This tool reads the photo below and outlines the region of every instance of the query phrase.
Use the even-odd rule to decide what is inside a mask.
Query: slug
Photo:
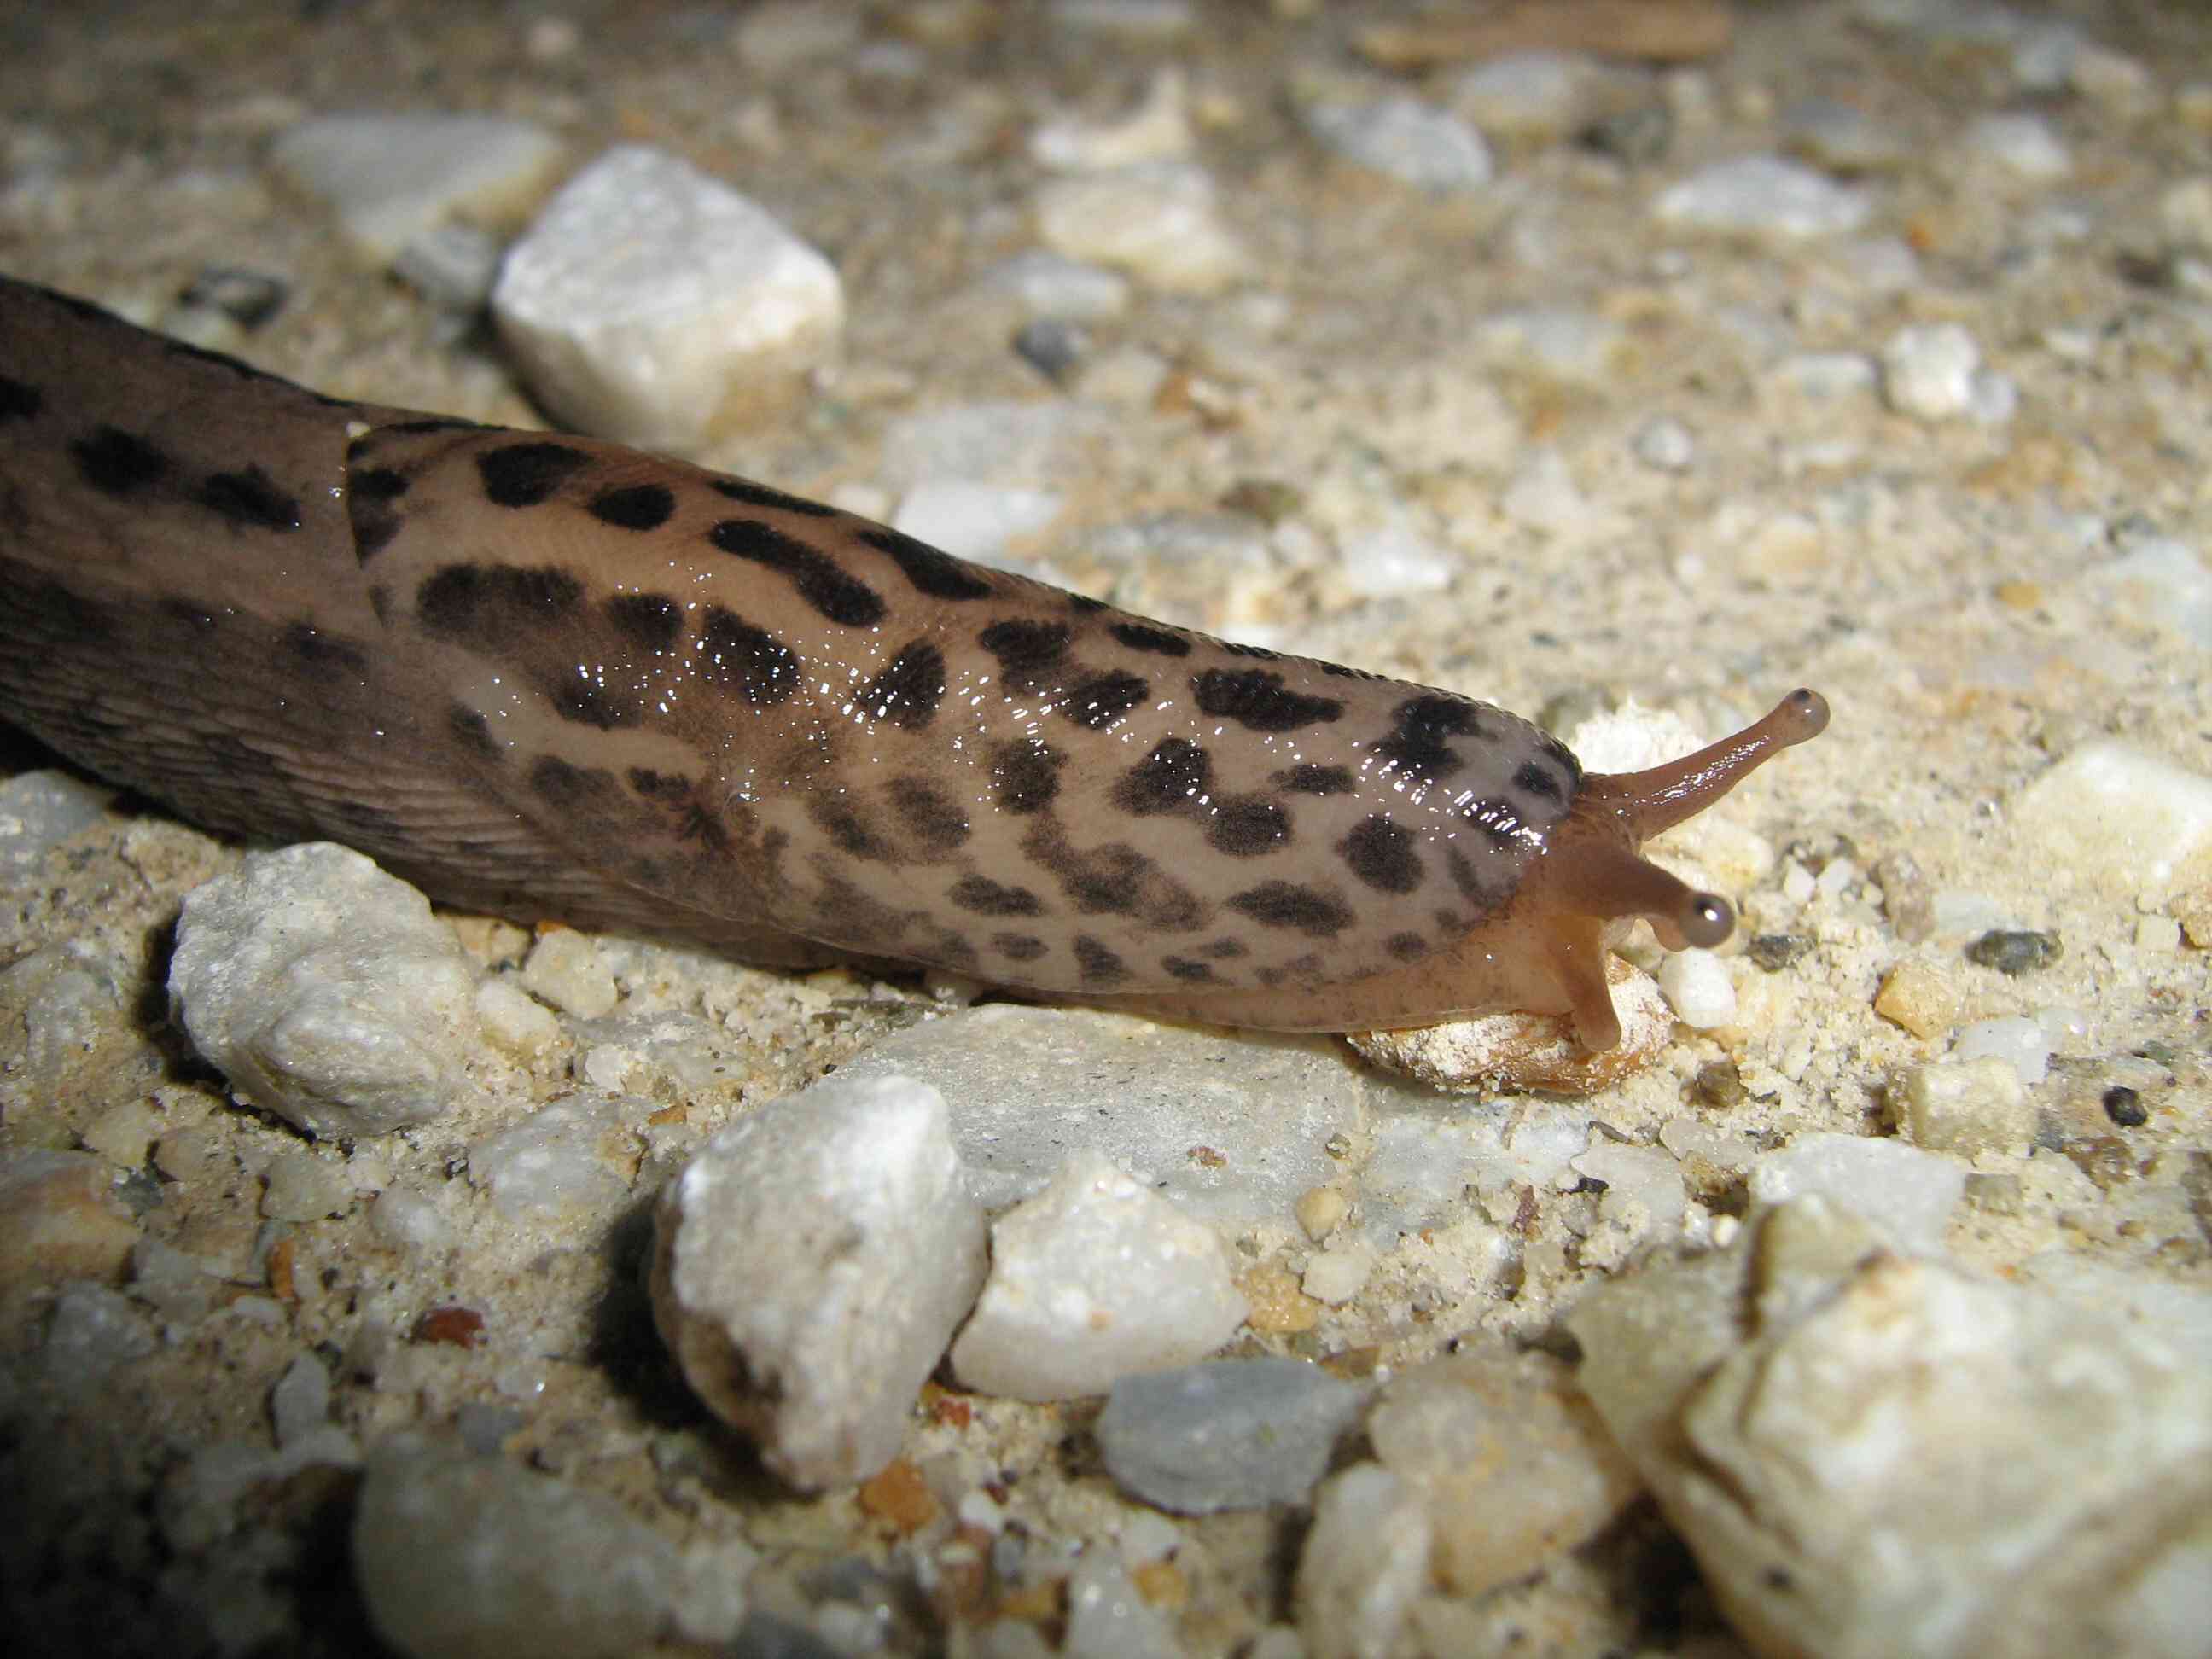
[[[1311,1031],[1406,1027],[1510,1008],[1567,1015],[1590,1050],[1619,1039],[1603,968],[1608,933],[1642,915],[1670,949],[1722,941],[1731,909],[1638,856],[1641,842],[1711,805],[1754,766],[1824,729],[1823,699],[1800,689],[1747,730],[1680,761],[1632,775],[1589,775],[1555,738],[1491,704],[1349,668],[1226,642],[953,557],[888,527],[756,483],[609,445],[337,400],[134,326],[83,301],[0,277],[0,714],[75,761],[226,835],[350,844],[449,906],[701,942],[764,966],[933,964],[1021,992],[1232,1025]]]

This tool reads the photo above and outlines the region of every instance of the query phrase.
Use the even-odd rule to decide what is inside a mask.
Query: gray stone
[[[1115,1384],[1095,1430],[1109,1473],[1124,1491],[1162,1508],[1189,1515],[1304,1502],[1326,1469],[1339,1437],[1358,1418],[1366,1397],[1364,1390],[1300,1360],[1266,1358],[1230,1360],[1121,1378]]]

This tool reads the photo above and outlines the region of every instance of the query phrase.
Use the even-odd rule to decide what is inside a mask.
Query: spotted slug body
[[[1637,856],[1642,840],[1711,804],[1753,765],[1826,725],[1822,700],[1800,690],[1747,731],[1680,762],[1637,775],[1589,775],[1559,741],[1506,711],[1443,691],[1216,640],[952,557],[890,529],[766,487],[605,444],[338,401],[132,326],[85,302],[0,277],[0,714],[82,763],[230,834],[346,842],[453,905],[699,940],[763,964],[927,963],[1034,993],[1281,1030],[1404,1027],[1506,1007],[1568,1014],[1593,1049],[1618,1040],[1602,967],[1608,927],[1643,915],[1671,947],[1723,939],[1730,911]]]

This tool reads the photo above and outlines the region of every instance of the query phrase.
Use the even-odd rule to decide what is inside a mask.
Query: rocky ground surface
[[[1834,724],[1657,849],[1744,916],[1721,952],[1662,961],[1635,1071],[1582,1097],[1431,1090],[1323,1039],[1263,1039],[994,1001],[956,981],[776,974],[622,939],[453,916],[331,848],[255,858],[14,745],[0,810],[0,1593],[19,1652],[1026,1654],[2198,1653],[2212,1621],[2212,19],[2196,9],[1916,0],[1413,9],[1290,0],[465,8],[217,3],[24,9],[0,27],[0,267],[334,393],[516,425],[566,423],[677,450],[1172,622],[1473,694],[1540,718],[1594,762],[1733,731],[1801,684],[1827,695]],[[592,342],[626,282],[672,283],[681,300],[611,368]],[[1478,1076],[1486,1062],[1449,1050],[1382,1063]],[[655,269],[555,279],[630,245]]]

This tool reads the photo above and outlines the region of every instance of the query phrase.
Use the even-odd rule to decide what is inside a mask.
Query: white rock
[[[1620,373],[1626,347],[1626,336],[1618,320],[1570,306],[1518,307],[1493,313],[1477,323],[1476,337],[1486,354],[1570,383],[1589,386],[1611,385]]]
[[[1710,951],[1692,949],[1667,954],[1656,974],[1660,988],[1678,1020],[1695,1030],[1713,1030],[1730,1024],[1735,1019],[1737,1005],[1734,985],[1725,963]]]
[[[754,202],[676,157],[641,146],[613,148],[564,185],[507,255],[491,301],[496,325],[536,394],[569,426],[645,447],[689,448],[706,444],[730,426],[789,399],[836,349],[844,319],[842,283],[830,263]]]
[[[519,1059],[529,1060],[549,1050],[558,1040],[561,1028],[555,1016],[506,977],[489,978],[477,987],[475,1001],[478,1018],[485,1036],[495,1045]]]
[[[1984,1150],[2025,1155],[2037,1129],[2037,1115],[2027,1098],[2021,1075],[2007,1060],[1993,1058],[1951,1060],[1909,1068],[1893,1086],[1904,1128],[1915,1146],[1971,1159]]]
[[[900,532],[964,558],[989,564],[1004,560],[1010,543],[1042,530],[1058,517],[1065,501],[1058,492],[946,478],[924,481],[906,493],[891,523]]]
[[[1128,307],[1131,284],[1125,276],[1099,266],[1081,263],[1042,248],[1018,254],[993,268],[983,279],[990,286],[1014,295],[1030,314],[1075,321],[1101,321],[1121,316]]]
[[[2183,245],[2212,250],[2212,174],[2199,174],[2175,182],[2166,188],[2160,198],[2160,218],[2168,236]]]
[[[1772,384],[1799,397],[1824,401],[1837,400],[1873,392],[1877,383],[1877,368],[1872,360],[1860,353],[1832,352],[1795,352],[1776,362],[1770,374]]]
[[[270,1392],[270,1413],[277,1443],[281,1448],[293,1448],[329,1425],[330,1395],[328,1372],[313,1354],[302,1353],[296,1357]]]
[[[2064,177],[2071,169],[2071,155],[2044,118],[2027,113],[1994,113],[1978,117],[1966,130],[1962,140],[1968,149],[2025,179],[2046,180]]]
[[[1388,598],[1439,592],[1449,587],[1457,573],[1458,562],[1450,552],[1401,526],[1389,526],[1344,537],[1340,546],[1340,577],[1346,590],[1363,598]]]
[[[1662,192],[1654,206],[1661,221],[1689,228],[1718,233],[1769,234],[1789,238],[1812,238],[1855,230],[1869,217],[1871,204],[1863,191],[1839,185],[1814,170],[1770,155],[1752,155],[1710,166]]]
[[[2130,546],[2125,553],[2085,578],[2085,586],[2096,601],[2118,609],[2140,623],[2172,629],[2199,650],[2212,651],[2212,570],[2189,544],[2169,538],[2148,538]]]
[[[918,1392],[982,1283],[985,1266],[983,1214],[965,1188],[939,1091],[909,1078],[857,1079],[840,1074],[757,1110],[720,1132],[661,1194],[652,1289],[657,1324],[692,1387],[714,1412],[760,1442],[763,1461],[792,1484],[811,1489],[866,1480],[896,1455]]]
[[[1762,1155],[1754,1164],[1749,1183],[1751,1196],[1760,1206],[1778,1206],[1809,1194],[1818,1195],[1886,1232],[1899,1246],[1916,1252],[1941,1255],[1950,1217],[1964,1193],[1966,1170],[1954,1160],[1892,1141],[1831,1133],[1799,1135],[1786,1146]]]
[[[763,76],[783,75],[807,64],[848,56],[860,42],[864,19],[860,9],[817,3],[816,0],[770,0],[748,9],[738,19],[731,36],[738,59],[749,69]]]
[[[143,1310],[128,1297],[90,1280],[79,1279],[63,1284],[55,1297],[51,1321],[39,1354],[40,1366],[52,1383],[79,1390],[97,1385],[113,1368],[154,1352],[158,1343]]]
[[[1121,1562],[1103,1547],[1085,1550],[1067,1580],[1068,1629],[1060,1651],[1069,1659],[1179,1659],[1186,1652],[1166,1613],[1143,1599]]]
[[[535,124],[492,115],[419,114],[322,116],[302,123],[280,136],[270,153],[271,163],[297,187],[330,204],[349,240],[374,259],[389,262],[410,243],[462,210],[481,217],[503,217],[520,211],[550,179],[562,153],[559,139]]]
[[[2023,1085],[2031,1086],[2042,1081],[2047,1072],[2051,1042],[2040,1022],[2030,1017],[2013,1016],[1976,1021],[1959,1030],[1950,1055],[1955,1060],[1969,1063],[1993,1058],[2008,1064]]]
[[[23,772],[0,782],[0,876],[25,877],[46,849],[96,823],[115,793],[112,789],[52,769]]]
[[[2013,805],[2013,816],[2031,851],[2050,868],[2153,899],[2165,896],[2186,866],[2212,848],[2212,781],[2121,744],[2098,741],[2075,750],[2023,790]]]
[[[616,981],[591,936],[569,928],[557,928],[543,934],[533,944],[520,974],[521,983],[530,993],[579,1018],[592,1020],[611,1013],[620,996]],[[518,1016],[516,1022],[527,1030],[542,1031],[543,1028],[530,1025]]]
[[[1313,1255],[1301,1279],[1301,1287],[1306,1295],[1329,1306],[1340,1305],[1352,1299],[1364,1286],[1376,1265],[1376,1252],[1364,1240],[1352,1239]]]
[[[1571,1166],[1577,1174],[1606,1182],[1607,1189],[1601,1204],[1607,1210],[1631,1203],[1641,1206],[1653,1224],[1669,1228],[1680,1225],[1686,1209],[1686,1194],[1677,1158],[1662,1147],[1620,1144],[1600,1133],[1590,1146],[1574,1158]]]
[[[744,1587],[756,1558],[742,1541],[682,1550],[609,1496],[525,1472],[497,1458],[473,1458],[453,1447],[397,1444],[372,1455],[356,1510],[351,1539],[355,1577],[378,1635],[410,1659],[483,1659],[526,1654],[536,1659],[617,1659],[668,1637],[709,1645],[730,1643],[744,1619]]]
[[[467,1158],[471,1182],[489,1189],[495,1206],[509,1219],[556,1218],[562,1212],[600,1212],[626,1199],[637,1166],[635,1142],[624,1131],[619,1103],[595,1091],[580,1090],[532,1111],[522,1121],[471,1146]]]
[[[1552,535],[1571,535],[1588,532],[1602,516],[1578,485],[1564,456],[1548,445],[1534,450],[1501,494],[1498,505],[1505,516],[1518,525]]]
[[[1959,324],[1908,325],[1892,337],[1882,353],[1883,392],[1891,408],[1923,420],[1936,421],[1956,418],[1967,413],[1974,401],[1976,376],[1981,366],[1980,349],[1971,334]]]
[[[1211,1229],[1188,1218],[1091,1150],[1073,1154],[1042,1194],[1013,1209],[992,1225],[991,1275],[977,1309],[952,1348],[953,1366],[965,1386],[983,1392],[1042,1401],[1105,1393],[1120,1376],[1188,1365],[1222,1345],[1243,1321],[1248,1308],[1233,1285],[1224,1250]]]
[[[235,1094],[322,1136],[374,1134],[443,1115],[470,1091],[463,1058],[477,1037],[472,969],[450,930],[432,917],[424,896],[356,853],[329,843],[310,843],[247,857],[236,873],[205,884],[185,896],[167,986],[173,1010],[201,1054],[226,1074]]]
[[[1589,58],[1542,49],[1509,52],[1472,66],[1451,82],[1448,100],[1455,113],[1481,130],[1531,138],[1555,138],[1565,136],[1584,118],[1589,98],[1599,77],[1598,65]]]
[[[1297,1574],[1295,1600],[1307,1659],[1376,1659],[1395,1652],[1407,1613],[1428,1585],[1432,1531],[1425,1506],[1406,1482],[1378,1463],[1361,1463],[1329,1478],[1319,1489],[1313,1526],[1306,1537]]]
[[[1887,171],[1902,166],[1911,155],[1895,126],[1878,120],[1853,105],[1816,98],[1790,106],[1782,117],[1781,126],[1788,147],[1817,162],[1849,172]]]
[[[1182,157],[1190,152],[1194,143],[1188,116],[1185,82],[1180,71],[1170,69],[1155,74],[1137,108],[1106,120],[1060,119],[1041,125],[1030,137],[1030,156],[1042,166],[1060,171],[1097,171]]]
[[[386,1244],[410,1253],[429,1255],[451,1248],[458,1241],[455,1228],[436,1205],[421,1195],[392,1187],[379,1194],[368,1213],[369,1224],[375,1236]]]
[[[344,1213],[351,1207],[356,1188],[351,1174],[341,1159],[323,1157],[304,1148],[285,1148],[271,1158],[264,1172],[264,1188],[260,1206],[263,1216],[276,1220],[313,1221]]]
[[[1165,292],[1217,293],[1243,275],[1248,255],[1218,214],[1214,182],[1205,169],[1189,162],[1162,161],[1050,181],[1036,194],[1036,210],[1040,234],[1048,246],[1068,258],[1115,266]]]
[[[1481,135],[1454,115],[1410,96],[1397,95],[1358,105],[1315,104],[1302,112],[1305,125],[1324,145],[1351,161],[1418,188],[1438,193],[1478,190],[1490,182],[1494,170],[1491,155]]]
[[[1686,471],[1696,459],[1697,447],[1694,436],[1684,423],[1672,416],[1657,416],[1646,421],[1638,428],[1631,442],[1634,453],[1644,464],[1662,472]]]
[[[1579,1380],[1693,1551],[1723,1610],[1755,1651],[1872,1659],[1878,1656],[2115,1655],[2162,1659],[2203,1650],[2212,1558],[2212,1390],[2179,1352],[2124,1317],[2023,1285],[1978,1281],[1945,1266],[1871,1250],[1869,1236],[1816,1200],[1803,1200],[1763,1218],[1743,1248],[1657,1267],[1600,1288],[1568,1320],[1586,1353]]]

